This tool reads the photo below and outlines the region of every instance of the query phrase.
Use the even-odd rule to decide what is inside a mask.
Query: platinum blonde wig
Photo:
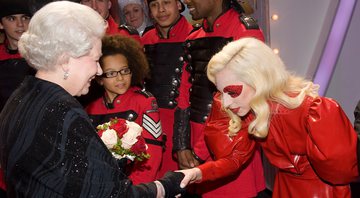
[[[60,64],[67,63],[70,57],[77,58],[86,55],[93,48],[94,39],[100,39],[104,36],[107,24],[99,14],[91,8],[80,4],[66,1],[56,1],[48,4],[35,13],[30,22],[28,30],[21,37],[18,43],[20,53],[28,62],[31,66],[38,70],[53,70],[56,64]]]
[[[254,38],[242,38],[228,44],[219,52],[213,56],[208,65],[207,69],[207,73],[209,80],[216,84],[215,74],[225,68],[230,69],[238,78],[238,80],[243,82],[255,89],[255,94],[249,105],[256,118],[249,125],[248,132],[259,138],[265,138],[268,133],[270,118],[270,107],[268,102],[275,102],[283,105],[291,109],[298,107],[303,101],[306,95],[313,97],[318,96],[318,90],[319,86],[301,77],[296,76],[287,71],[282,61],[278,55],[274,54],[272,50],[266,44],[259,40]],[[231,119],[229,129],[229,135],[235,135],[241,127],[241,118],[228,110],[227,111]]]

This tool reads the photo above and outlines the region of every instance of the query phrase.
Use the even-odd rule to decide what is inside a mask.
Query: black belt
[[[144,138],[146,143],[149,144],[160,146],[165,150],[166,136],[167,135],[163,134],[162,139],[162,141],[152,139]]]

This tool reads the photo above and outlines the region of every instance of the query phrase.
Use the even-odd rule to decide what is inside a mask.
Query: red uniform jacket
[[[162,144],[161,146],[162,131],[156,99],[136,87],[131,87],[127,92],[115,98],[112,104],[112,108],[108,108],[110,104],[105,104],[103,98],[98,99],[86,107],[86,110],[91,118],[93,117],[98,118],[104,115],[108,115],[101,123],[107,122],[111,116],[126,119],[132,121],[134,121],[144,128],[142,135],[146,140],[148,147],[147,151],[151,156],[145,163],[135,167],[130,174],[129,178],[136,184],[148,182],[155,180],[162,158]]]
[[[187,21],[185,17],[181,16],[179,20],[172,26],[168,32],[168,38],[163,38],[156,27],[145,32],[141,38],[142,44],[146,49],[154,47],[156,48],[157,44],[161,44],[166,43],[167,51],[171,53],[173,47],[181,46],[193,28],[191,24]],[[174,113],[176,105],[171,108],[159,108],[163,131],[167,135],[166,147],[165,151],[163,155],[163,160],[161,168],[159,172],[159,177],[162,177],[167,171],[172,170],[178,170],[177,162],[173,160],[172,153],[172,148],[173,146],[172,141],[173,135]],[[158,70],[162,70],[157,67],[162,67],[165,65],[173,66],[173,64],[179,63],[179,59],[182,57],[184,52],[180,54],[173,54],[176,56],[176,60],[166,60],[168,59],[160,60],[149,60],[152,69],[155,69],[156,66]],[[159,75],[152,75],[152,81],[155,82],[168,83],[168,85],[171,85],[172,81],[164,82],[163,77]],[[171,69],[171,70],[168,76],[177,76],[176,71]],[[145,49],[146,54],[148,57],[150,56]],[[161,93],[162,95],[166,95],[168,93]],[[182,64],[180,60],[180,66],[182,66],[183,62]],[[180,67],[181,71],[185,69]],[[176,102],[178,97],[175,97]],[[160,57],[157,54],[156,57]],[[161,64],[155,64],[161,62]]]
[[[290,109],[276,103],[270,103],[271,113],[269,133],[263,141],[257,140],[271,164],[279,169],[274,186],[273,197],[325,197],[329,198],[342,197],[350,197],[350,188],[348,183],[355,180],[358,175],[356,154],[357,136],[350,122],[337,102],[331,99],[320,97],[316,98],[306,97],[304,101],[298,108]],[[211,144],[211,149],[218,160],[199,166],[203,174],[203,180],[213,180],[233,173],[244,165],[251,156],[256,141],[249,136],[247,127],[253,118],[249,116],[243,121],[243,125],[237,136],[231,139],[227,136],[229,118],[221,109],[220,99],[215,96],[211,116],[206,125],[205,137]]]
[[[187,37],[193,28],[191,24],[187,21],[185,17],[181,15],[180,19],[171,27],[168,33],[168,38],[164,38],[160,36],[159,30],[155,27],[145,32],[143,36],[141,37],[141,41],[143,45],[151,45],[159,43],[171,43],[184,42]]]

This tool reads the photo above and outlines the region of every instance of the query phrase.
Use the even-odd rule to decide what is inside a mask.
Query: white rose
[[[117,142],[117,135],[116,131],[112,129],[107,129],[109,130],[104,131],[102,134],[101,138],[104,143],[108,149],[109,149],[113,148],[114,144],[115,146]]]
[[[142,130],[143,130],[141,126],[134,122],[130,122],[126,121],[127,124],[129,129],[123,136],[121,140],[122,142],[122,147],[126,149],[130,149],[138,140],[137,141],[137,137],[141,135]]]

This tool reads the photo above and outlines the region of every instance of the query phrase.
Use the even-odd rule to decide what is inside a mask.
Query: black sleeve
[[[173,126],[173,147],[172,151],[175,152],[182,150],[189,149],[191,149],[190,138],[190,125],[189,121],[190,115],[190,108],[183,109],[177,108],[176,108],[174,116],[175,122]]]
[[[171,198],[178,194],[182,194],[182,196],[185,192],[185,188],[180,188],[180,184],[185,175],[183,173],[179,172],[172,172],[168,171],[162,178],[158,180],[163,186],[165,190],[165,197],[167,198]]]
[[[186,191],[186,189],[184,188],[180,188],[180,184],[185,175],[183,173],[179,172],[170,172],[170,171],[165,174],[165,176],[158,180],[161,183],[164,188],[165,192],[165,198],[172,198],[179,194],[184,195]],[[142,198],[151,198],[156,197],[157,193],[156,185],[153,181],[149,183],[136,185],[137,186],[132,186],[128,192],[127,197]]]
[[[156,185],[154,182],[150,182],[150,183],[135,185],[131,187],[127,194],[127,197],[142,198],[152,198],[156,197],[157,193],[157,190]]]
[[[83,140],[87,138],[82,135],[87,134],[88,137],[92,137],[90,141],[84,145],[88,145],[87,151],[83,150],[87,153],[87,157],[88,165],[83,177],[76,176],[70,180],[77,181],[81,184],[75,184],[76,185],[81,185],[81,190],[80,197],[108,197],[151,198],[156,197],[157,193],[157,189],[154,182],[144,184],[134,185],[132,183],[120,169],[116,161],[97,135],[95,130],[92,128],[91,124],[85,116],[84,120],[80,121],[84,123],[80,130],[84,133],[76,133],[77,138],[71,138],[74,139]],[[74,124],[75,128],[77,128],[83,124]],[[85,131],[82,131],[87,127],[89,128]]]

